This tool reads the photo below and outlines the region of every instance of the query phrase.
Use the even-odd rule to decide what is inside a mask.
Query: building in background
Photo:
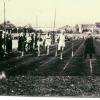
[[[90,31],[90,32],[94,32],[95,24],[81,24],[82,28],[82,33]]]
[[[100,22],[96,22],[98,23],[95,23],[95,31],[98,33],[100,33]]]

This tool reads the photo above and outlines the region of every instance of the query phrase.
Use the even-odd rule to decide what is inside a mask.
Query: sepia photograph
[[[100,98],[100,15],[99,11],[100,7],[100,0],[0,0],[0,96],[35,97],[69,97],[74,98],[72,97],[83,98]]]

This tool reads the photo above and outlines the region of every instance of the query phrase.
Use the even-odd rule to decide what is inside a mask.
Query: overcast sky
[[[54,12],[56,7],[56,27],[59,27],[67,24],[71,25],[74,24],[89,23],[100,22],[100,0],[5,0],[6,2],[6,20],[10,20],[13,23],[17,25],[25,25],[30,23],[31,24],[34,26],[36,26],[36,15],[38,18],[38,26],[43,27],[49,27],[53,26],[54,16]],[[3,22],[3,0],[0,0],[0,23]]]

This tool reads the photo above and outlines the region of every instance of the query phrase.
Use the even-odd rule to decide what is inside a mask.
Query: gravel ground
[[[86,97],[100,97],[100,77],[92,76],[61,76],[50,76],[46,77],[40,76],[34,76],[29,75],[25,76],[20,76],[12,77],[14,76],[7,78],[9,79],[4,80],[0,80],[0,95],[6,96],[4,95],[11,96],[65,96]]]

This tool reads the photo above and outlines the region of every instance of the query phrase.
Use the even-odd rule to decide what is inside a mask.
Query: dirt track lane
[[[53,58],[54,57],[55,58],[54,56],[52,57],[52,56],[42,56],[42,57],[37,57],[35,59],[31,57],[31,58],[21,63],[17,63],[17,65],[15,66],[15,68],[12,67],[12,69],[10,69],[12,73],[13,72],[13,74],[16,72],[15,70],[17,69],[17,73],[23,73],[26,70],[29,73],[27,70],[32,69],[33,72],[34,72],[33,69],[35,70],[35,72],[38,72],[37,70],[39,69],[39,66],[43,65],[43,63],[44,63],[50,60],[52,61],[51,58]],[[51,64],[49,63],[48,64],[50,64],[49,67],[47,67],[48,70],[49,68],[52,69],[51,74],[53,70],[52,68],[50,68],[51,65],[53,65],[53,64],[56,65],[56,63],[51,63]],[[79,41],[76,41],[76,44],[79,43]],[[70,47],[71,45],[69,44],[67,47]],[[8,70],[8,73],[11,74],[10,71]],[[57,62],[59,62],[59,58],[57,58],[58,59]],[[39,72],[42,72],[43,70],[41,70]],[[41,75],[46,75],[46,74],[41,74]],[[65,55],[66,55],[66,51],[65,51]],[[56,53],[54,52],[55,50],[51,52],[53,52]],[[71,48],[69,49],[71,51]],[[54,67],[56,69],[56,67]],[[50,74],[48,74],[49,76]],[[37,59],[37,60],[34,60]],[[37,74],[40,75],[40,74]],[[35,65],[33,66],[33,65]],[[43,66],[42,67],[43,68]],[[45,67],[46,68],[46,66]],[[35,74],[35,75],[37,75]],[[55,60],[56,61],[56,60]],[[19,66],[19,67],[18,67]],[[45,70],[44,71],[45,71]]]

